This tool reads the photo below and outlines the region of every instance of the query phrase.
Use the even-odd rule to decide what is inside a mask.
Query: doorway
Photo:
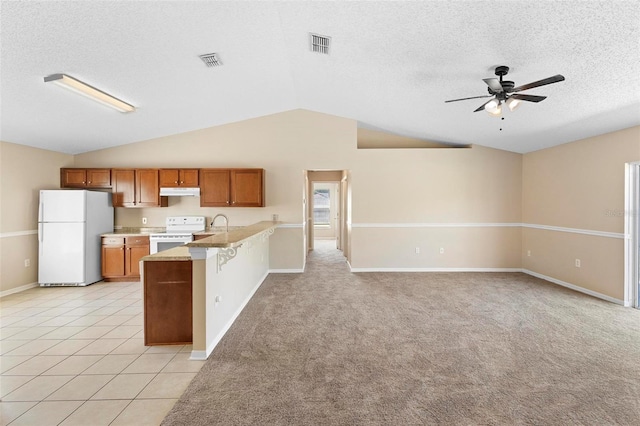
[[[625,209],[624,213],[625,221],[625,290],[624,301],[626,306],[630,305],[636,308],[640,309],[640,162],[626,164],[625,183]]]
[[[349,236],[348,228],[350,191],[349,180],[349,172],[345,170],[306,170],[305,174],[305,196],[306,204],[303,206],[305,210],[305,236],[307,252],[314,250],[316,240],[325,247],[329,244],[334,249],[342,251],[344,256],[348,258]]]
[[[314,240],[331,240],[335,242],[337,247],[339,215],[338,205],[339,193],[339,182],[313,182],[313,188],[312,192],[313,202],[313,214]]]

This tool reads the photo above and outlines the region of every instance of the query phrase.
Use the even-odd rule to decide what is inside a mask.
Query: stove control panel
[[[166,217],[166,226],[181,225],[199,225],[205,223],[205,217],[199,216],[182,216],[178,217]]]

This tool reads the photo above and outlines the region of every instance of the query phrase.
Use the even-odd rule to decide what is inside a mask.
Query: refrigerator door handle
[[[44,228],[42,223],[40,223],[38,224],[39,228],[38,233],[38,238],[39,242],[43,242],[43,234]]]
[[[44,205],[45,204],[41,201],[39,204],[39,219],[37,219],[41,222],[43,221]]]

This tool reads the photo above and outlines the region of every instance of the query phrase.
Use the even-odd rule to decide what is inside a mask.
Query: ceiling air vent
[[[310,33],[310,45],[311,51],[324,54],[329,54],[330,45],[331,37],[323,36],[318,34]]]
[[[207,54],[201,55],[199,56],[208,68],[209,67],[214,67],[223,65],[221,60],[218,54],[216,53],[209,53],[211,54]]]

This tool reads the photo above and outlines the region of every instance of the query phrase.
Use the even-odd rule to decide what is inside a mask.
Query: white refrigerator
[[[40,190],[38,225],[39,255],[38,268],[38,281],[41,286],[85,286],[101,280],[101,234],[113,232],[114,218],[114,211],[111,200],[111,193],[85,190]]]

